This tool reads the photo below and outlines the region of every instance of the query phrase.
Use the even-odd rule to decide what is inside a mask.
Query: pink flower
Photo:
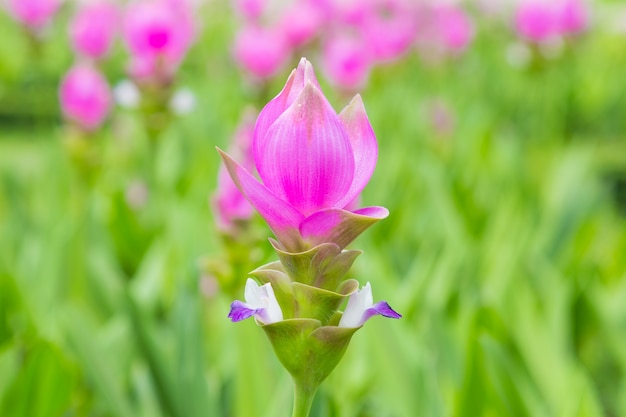
[[[532,42],[543,43],[557,36],[570,35],[576,34],[583,31],[586,27],[588,22],[588,13],[583,0],[556,0],[552,1],[528,0],[521,4],[517,10],[515,23],[518,33],[523,37]]]
[[[84,64],[79,64],[71,69],[66,75],[61,84],[60,89],[60,104],[65,118],[77,124],[85,130],[92,131],[96,129],[102,124],[110,109],[112,100],[109,86],[105,78],[96,70],[92,67]]]
[[[218,175],[218,188],[212,202],[216,217],[216,221],[220,230],[224,232],[233,231],[236,221],[241,220],[247,220],[251,218],[253,214],[253,208],[238,189],[229,175],[225,165],[222,165]],[[229,153],[237,158],[246,169],[251,172],[254,171],[254,162],[252,152],[252,141],[254,129],[254,115],[246,114],[242,123],[235,133],[233,143],[229,149]]]
[[[16,20],[33,29],[39,28],[47,24],[56,12],[60,5],[60,0],[7,0],[7,4],[9,12]]]
[[[117,30],[120,17],[118,9],[114,4],[107,1],[100,1],[93,3],[89,3],[81,7],[76,15],[70,25],[70,36],[73,47],[78,54],[96,59],[101,59],[109,52]]]
[[[376,60],[386,61],[397,59],[408,50],[414,40],[417,33],[417,20],[408,2],[404,0],[368,0],[369,6],[363,20],[359,26],[370,48],[372,57]]]
[[[140,0],[129,5],[125,14],[123,34],[128,47],[132,55],[131,70],[132,75],[138,78],[158,76],[158,72],[165,72],[165,75],[171,75],[183,59],[193,39],[194,29],[190,10],[185,2],[173,2],[169,0]]]
[[[363,86],[368,78],[371,65],[368,48],[363,39],[359,36],[342,32],[334,35],[323,44],[322,61],[325,72],[328,78],[335,84],[349,90],[354,90]]]
[[[234,48],[234,56],[239,65],[257,77],[262,78],[268,78],[274,75],[280,70],[287,60],[290,53],[290,49],[284,36],[279,32],[273,29],[266,29],[252,24],[241,29],[236,38]]]
[[[563,34],[573,35],[582,32],[587,28],[589,17],[589,12],[585,5],[584,0],[561,0],[560,26]]]
[[[245,18],[254,21],[260,18],[263,13],[265,9],[267,4],[267,0],[235,0],[235,6],[236,10]]]
[[[474,29],[473,24],[468,15],[460,8],[452,4],[445,4],[443,3],[434,7],[433,14],[433,34],[435,42],[441,47],[453,52],[462,52],[469,46],[474,36]]]
[[[330,0],[332,13],[334,18],[341,23],[351,25],[357,25],[363,22],[369,12],[370,0]]]
[[[550,1],[534,0],[526,0],[520,4],[516,12],[515,21],[515,26],[518,33],[524,38],[532,42],[541,43],[545,42],[558,35],[559,35],[559,26],[557,10],[555,6]]]
[[[351,212],[344,209],[360,193],[372,175],[376,164],[378,149],[375,135],[368,120],[361,98],[357,95],[338,116],[321,91],[310,63],[303,57],[297,69],[293,71],[281,93],[266,105],[257,119],[253,142],[254,161],[262,183],[258,182],[247,170],[223,152],[222,157],[236,185],[266,221],[284,248],[295,251],[323,243],[334,243],[342,249],[369,226],[388,215],[388,210],[382,207],[368,207]]]
[[[326,18],[325,9],[317,4],[315,0],[303,0],[295,2],[287,9],[283,13],[278,25],[278,30],[284,34],[287,41],[291,47],[298,47],[312,40],[326,22]]]

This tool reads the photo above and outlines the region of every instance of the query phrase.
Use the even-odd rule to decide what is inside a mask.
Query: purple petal
[[[267,142],[265,138],[267,132],[270,127],[287,108],[291,106],[306,85],[306,81],[310,81],[318,88],[320,88],[311,65],[305,58],[302,58],[297,68],[292,71],[285,85],[279,94],[266,105],[259,114],[254,131],[253,144],[254,157],[258,164],[263,162],[261,156],[265,154],[265,150]]]
[[[378,152],[378,148],[375,134],[369,121],[360,95],[356,95],[348,106],[340,113],[339,117],[348,135],[354,155],[355,166],[355,170],[352,183],[349,190],[337,205],[343,208],[359,195],[370,179],[374,171],[377,162]]]
[[[293,104],[275,121],[266,134],[264,151],[262,155],[255,154],[258,171],[265,185],[283,199],[289,202],[303,214],[307,215],[324,208],[337,207],[337,202],[343,198],[351,185],[355,167],[351,146],[345,130],[338,117],[320,90],[308,81],[306,86]]]
[[[249,308],[248,305],[238,300],[236,300],[231,304],[231,308],[228,317],[234,322],[238,322],[246,319],[251,317],[260,312],[261,312],[262,308],[256,309]]]
[[[375,304],[371,307],[367,309],[363,315],[362,319],[361,324],[363,324],[372,317],[376,315],[381,315],[385,317],[390,318],[398,319],[402,317],[402,316],[391,308],[387,302],[382,301]]]
[[[262,184],[257,181],[249,172],[235,161],[227,154],[218,148],[218,150],[236,186],[265,220],[276,236],[283,244],[287,245],[297,238],[293,233],[297,231],[298,227],[304,216],[288,203],[279,198]]]
[[[340,209],[330,209],[318,211],[308,217],[301,223],[299,228],[302,238],[310,244],[314,246],[323,243],[334,243],[338,245],[343,249],[369,227],[378,221],[387,217],[389,212],[386,208],[375,206],[360,209],[354,212]]]

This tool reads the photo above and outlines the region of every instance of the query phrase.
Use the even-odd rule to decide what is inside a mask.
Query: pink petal
[[[257,168],[264,184],[281,198],[287,201],[303,214],[307,215],[324,208],[337,207],[337,203],[345,196],[352,182],[355,162],[349,139],[338,117],[319,89],[309,82],[305,88],[294,103],[277,119],[267,132],[265,139],[265,148],[262,155],[256,155]]]
[[[346,108],[340,113],[339,118],[344,126],[349,138],[354,156],[355,170],[353,180],[349,190],[336,205],[343,208],[359,195],[370,179],[376,166],[378,154],[378,148],[375,134],[369,122],[361,97],[357,94]]]
[[[306,218],[300,225],[300,233],[303,239],[313,246],[323,243],[335,243],[343,249],[369,227],[378,221],[387,217],[389,213],[387,209],[383,207],[366,207],[355,212],[351,212],[340,209],[330,209],[319,211]]]
[[[319,88],[319,84],[316,78],[312,65],[304,58],[302,58],[297,68],[292,71],[282,91],[263,108],[259,115],[255,126],[253,144],[254,157],[257,164],[257,170],[259,170],[259,164],[262,162],[267,142],[265,138],[267,132],[270,127],[285,111],[288,107],[292,105],[304,88],[306,81],[312,82],[315,86]]]
[[[297,227],[304,218],[295,208],[288,203],[282,200],[260,183],[244,168],[236,162],[227,154],[218,148],[218,150],[235,184],[252,205],[266,221],[276,236],[284,245],[288,245],[298,239],[297,234]]]

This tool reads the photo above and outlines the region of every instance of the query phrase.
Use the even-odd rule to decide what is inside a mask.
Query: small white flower
[[[339,327],[349,327],[354,328],[362,326],[369,318],[375,315],[381,315],[390,318],[401,318],[401,315],[392,309],[387,302],[382,301],[373,305],[373,297],[370,283],[368,282],[365,286],[350,295],[346,308],[339,322]]]
[[[253,316],[263,324],[269,324],[283,320],[283,315],[274,293],[273,289],[270,283],[259,286],[253,279],[248,278],[244,293],[245,303],[238,300],[234,301],[231,305],[231,309],[228,317],[234,322],[243,320]]]
[[[140,102],[141,96],[140,92],[138,88],[132,81],[126,79],[119,82],[113,89],[113,95],[116,102],[120,107],[130,109],[134,109],[138,107]]]
[[[190,113],[196,108],[196,97],[192,90],[186,88],[182,88],[175,92],[170,101],[170,108],[172,112],[178,115],[182,115]]]

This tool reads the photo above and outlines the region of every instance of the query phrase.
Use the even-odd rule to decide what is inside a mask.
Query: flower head
[[[234,48],[234,56],[239,65],[255,76],[261,78],[268,78],[276,74],[281,68],[288,58],[290,51],[287,41],[283,34],[273,28],[267,28],[261,27],[255,24],[249,24],[242,28],[236,36]]]
[[[169,0],[140,0],[129,5],[126,11],[123,28],[124,38],[132,55],[132,60],[130,68],[132,75],[138,78],[145,78],[157,75],[158,71],[164,71],[170,75],[182,60],[193,39],[194,29],[190,9],[186,2],[173,2]]]
[[[366,42],[360,35],[354,35],[342,32],[338,32],[328,39],[326,41],[323,46],[322,56],[324,69],[327,76],[333,83],[348,90],[353,90],[364,85],[369,75],[371,64],[370,56]]]
[[[334,243],[343,248],[370,225],[388,215],[387,208],[371,207],[350,212],[344,208],[360,194],[374,172],[378,151],[376,138],[367,117],[361,98],[357,95],[338,116],[322,92],[310,63],[303,57],[297,69],[293,71],[281,93],[264,107],[257,120],[254,133],[253,148],[256,168],[263,183],[259,183],[249,172],[223,153],[224,161],[236,185],[266,221],[283,246],[289,249],[302,250],[308,246],[327,242]]]
[[[544,43],[549,41],[556,37],[567,35],[574,35],[581,32],[586,28],[588,21],[588,13],[583,0],[556,0],[552,1],[538,0],[526,0],[520,4],[516,12],[515,23],[517,31],[521,36],[529,41],[537,43]]]
[[[70,37],[74,49],[78,54],[96,59],[100,59],[108,53],[113,42],[117,30],[120,17],[118,9],[113,3],[106,1],[97,1],[99,2],[89,3],[81,7],[73,19],[70,25]]]
[[[347,327],[354,328],[362,326],[367,320],[375,315],[381,315],[385,317],[397,319],[403,317],[391,308],[387,302],[383,301],[374,304],[370,283],[368,282],[365,286],[351,295],[345,310],[339,322],[339,327]]]
[[[37,29],[45,25],[52,17],[56,12],[60,5],[60,0],[8,0],[7,4],[9,12],[16,20],[32,29]]]
[[[283,319],[282,311],[277,301],[270,283],[259,286],[253,279],[248,278],[244,291],[245,302],[235,301],[231,304],[231,309],[228,316],[233,322],[237,322],[253,316],[263,324],[269,324],[277,322]]]
[[[314,38],[326,22],[326,11],[324,7],[314,0],[301,0],[295,2],[289,7],[284,10],[278,24],[279,29],[284,35],[290,46],[294,48],[302,46]]]
[[[97,70],[90,66],[85,64],[79,64],[71,69],[62,81],[60,89],[60,102],[63,113],[66,118],[76,123],[84,129],[88,131],[94,130],[100,126],[106,117],[110,109],[112,99],[110,89],[106,80]]]
[[[411,9],[410,1],[405,0],[370,0],[365,2],[366,12],[363,19],[358,25],[371,49],[371,53],[375,60],[388,61],[396,59],[403,55],[410,47],[417,33],[417,19]]]

